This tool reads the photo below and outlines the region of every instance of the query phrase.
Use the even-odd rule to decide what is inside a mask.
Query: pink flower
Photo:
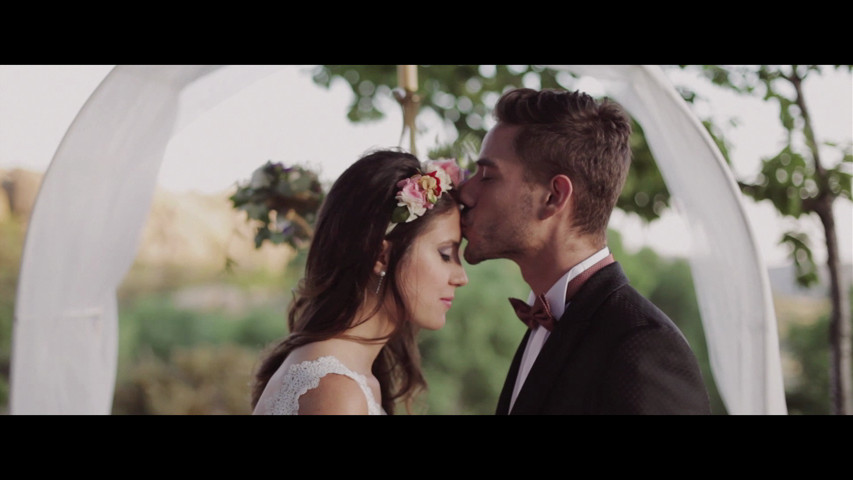
[[[412,177],[398,182],[397,186],[401,188],[396,197],[398,206],[403,206],[407,208],[409,212],[406,222],[411,221],[425,213],[427,208],[427,200],[424,192],[419,182],[421,175],[416,175]]]
[[[430,173],[435,172],[436,176],[440,181],[441,190],[447,191],[451,190],[453,186],[457,186],[463,181],[463,174],[462,170],[458,165],[454,159],[439,159],[425,162],[425,173]]]
[[[390,233],[397,223],[410,222],[423,215],[437,203],[439,198],[443,193],[452,189],[454,185],[458,186],[464,178],[464,172],[457,164],[455,160],[449,159],[443,159],[432,161],[427,161],[422,166],[423,171],[397,183],[399,190],[396,195],[397,207],[392,213],[391,221],[386,230],[386,234]]]

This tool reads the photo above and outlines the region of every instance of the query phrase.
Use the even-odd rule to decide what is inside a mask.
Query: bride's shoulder
[[[353,349],[352,342],[348,342],[333,338],[309,343],[298,347],[291,351],[283,365],[314,364],[318,364],[322,366],[328,367],[332,365],[338,365],[354,371],[358,371],[359,352]]]
[[[298,398],[299,414],[367,414],[368,406],[362,387],[357,380],[358,376],[347,365],[335,343],[326,341],[308,344],[295,349],[288,357],[283,367],[291,373],[288,381],[297,383],[310,381],[311,387],[301,393]]]
[[[322,375],[316,388],[310,389],[299,398],[299,414],[316,414],[321,415],[328,414],[359,415],[368,414],[368,405],[364,394],[358,383],[349,376],[337,374]]]
[[[303,349],[288,356],[269,381],[255,409],[255,413],[320,414],[341,413],[348,414],[362,413],[367,410],[367,404],[358,382],[348,367],[333,355],[322,355],[310,354],[309,350]]]

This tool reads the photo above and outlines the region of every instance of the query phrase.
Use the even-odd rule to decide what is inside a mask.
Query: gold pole
[[[417,94],[418,86],[418,69],[417,65],[397,65],[398,83],[399,88],[394,90],[394,96],[401,105],[403,113],[403,127],[400,140],[401,143],[407,128],[410,134],[410,152],[416,156],[416,126],[415,121],[419,107],[420,99]]]

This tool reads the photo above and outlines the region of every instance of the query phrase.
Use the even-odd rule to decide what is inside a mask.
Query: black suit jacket
[[[604,267],[585,282],[555,326],[532,367],[511,412],[507,411],[524,349],[531,331],[526,333],[513,359],[498,404],[496,414],[710,414],[709,398],[696,358],[683,335],[670,318],[630,286],[619,262]]]

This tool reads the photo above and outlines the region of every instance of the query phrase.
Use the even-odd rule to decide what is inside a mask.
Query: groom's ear
[[[556,175],[551,180],[549,184],[549,189],[545,207],[549,213],[554,214],[565,208],[568,204],[573,192],[573,186],[570,178],[565,175]]]
[[[382,240],[382,248],[378,258],[374,266],[374,273],[378,275],[382,272],[387,272],[388,263],[389,263],[391,243],[386,240]]]

